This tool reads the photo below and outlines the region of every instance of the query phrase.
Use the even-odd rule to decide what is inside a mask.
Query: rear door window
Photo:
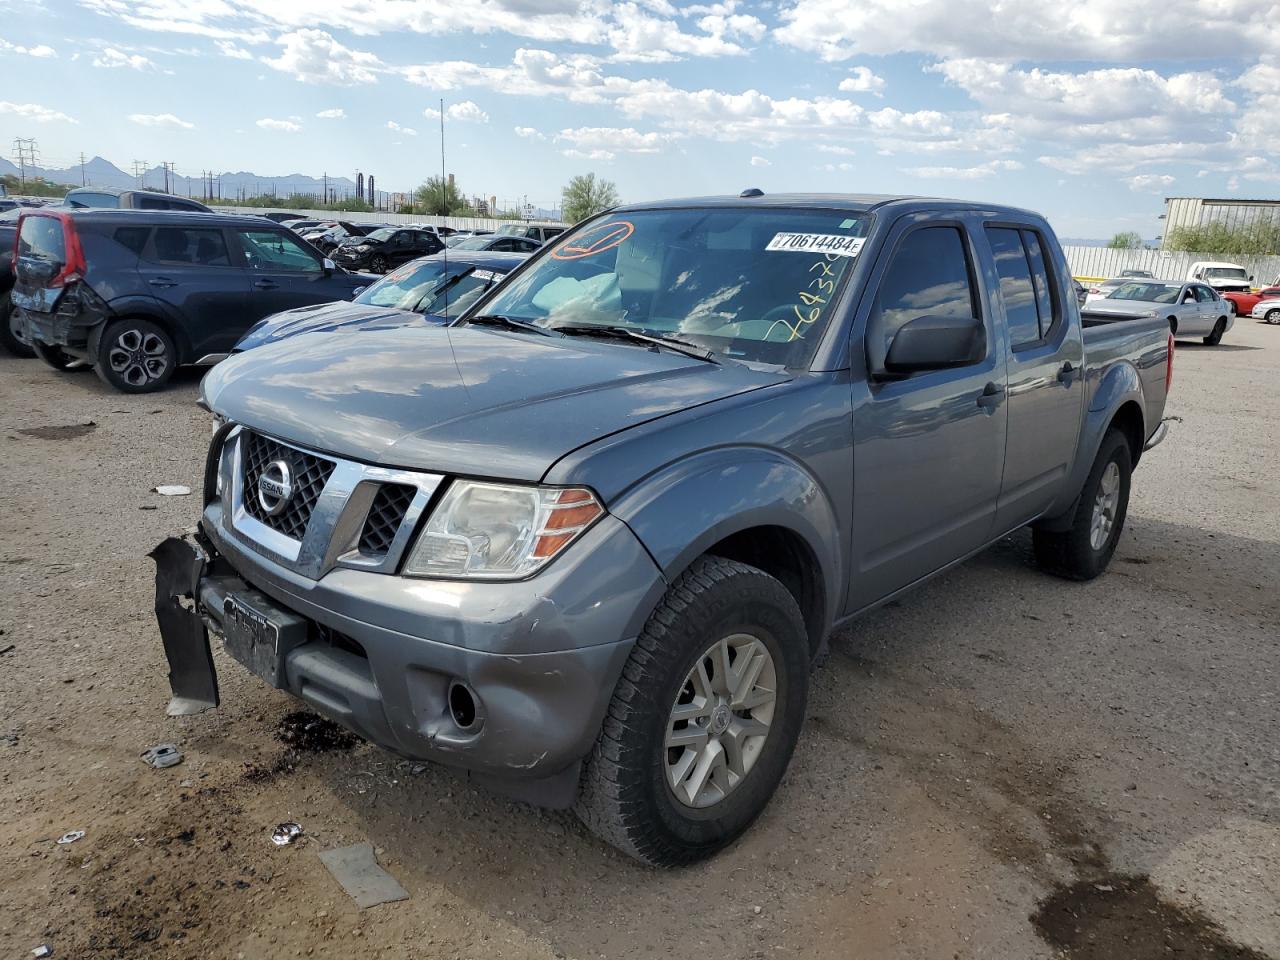
[[[171,209],[170,205],[167,200],[143,195],[139,199],[137,205],[137,209],[150,210],[167,210]]]
[[[135,226],[131,227],[121,227],[114,230],[113,238],[116,242],[125,247],[135,254],[140,256],[144,249],[150,236],[151,228],[147,227]]]
[[[28,216],[23,220],[17,245],[17,256],[42,260],[63,265],[66,261],[66,256],[63,224],[61,220],[47,216]]]
[[[1000,278],[1000,287],[1013,349],[1031,345],[1046,337],[1056,322],[1056,313],[1051,281],[1040,240],[1034,231],[1010,227],[987,227],[987,233]]]
[[[232,266],[222,230],[181,227],[160,227],[155,230],[152,259],[157,262],[206,266]]]
[[[1216,300],[1214,293],[1209,288],[1202,286],[1198,286],[1193,288],[1199,301],[1203,303],[1210,303]]]
[[[1031,275],[1035,289],[1041,338],[1047,338],[1059,322],[1060,312],[1053,274],[1044,255],[1044,244],[1039,234],[1032,230],[1024,229],[1020,231],[1031,267]]]

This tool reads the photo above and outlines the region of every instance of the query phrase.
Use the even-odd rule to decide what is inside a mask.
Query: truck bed
[[[1086,314],[1082,313],[1084,323],[1083,338],[1087,363],[1087,377],[1090,409],[1095,407],[1095,391],[1106,381],[1108,372],[1112,367],[1131,362],[1138,371],[1146,403],[1146,428],[1148,436],[1155,431],[1162,418],[1166,400],[1166,365],[1170,347],[1168,322],[1162,318],[1127,319],[1110,316],[1105,320],[1090,323]]]

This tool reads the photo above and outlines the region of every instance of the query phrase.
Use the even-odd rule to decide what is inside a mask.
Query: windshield
[[[450,246],[454,249],[483,251],[487,249],[492,238],[480,237],[470,237]]]
[[[409,264],[391,273],[369,286],[353,299],[355,303],[392,308],[453,318],[459,315],[475,303],[482,294],[505,276],[505,271],[497,271],[468,264],[452,264],[446,274],[445,262],[442,258]]]
[[[1175,303],[1181,286],[1177,284],[1130,282],[1117,287],[1108,297],[1109,299],[1141,301],[1168,304]]]
[[[1205,278],[1210,279],[1226,279],[1248,281],[1247,271],[1243,268],[1233,267],[1229,268],[1225,267],[1210,267],[1203,270]]]
[[[366,238],[381,242],[385,242],[396,232],[396,228],[387,227],[378,229],[368,234]]]
[[[550,249],[482,310],[487,314],[499,314],[553,328],[565,325],[618,326],[649,334],[674,336],[733,358],[798,367],[809,360],[829,320],[832,305],[863,244],[870,220],[839,210],[701,208],[641,211],[603,217],[549,242]]]
[[[528,236],[530,232],[530,228],[518,225],[507,224],[502,226],[497,230],[497,234],[508,236]]]

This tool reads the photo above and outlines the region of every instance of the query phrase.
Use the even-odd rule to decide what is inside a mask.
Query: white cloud
[[[449,105],[445,110],[445,119],[466,122],[486,123],[490,120],[488,114],[472,101],[468,100]],[[441,115],[439,109],[433,108],[427,108],[423,112],[426,117],[438,120]]]
[[[12,53],[20,55],[25,55],[41,59],[57,57],[57,52],[51,47],[43,44],[31,47],[14,44],[0,38],[0,53]]]
[[[752,156],[749,161],[752,166],[759,167],[763,167],[772,166],[771,161],[764,157],[760,156]]]
[[[234,42],[226,40],[216,40],[215,44],[221,54],[234,59],[249,60],[254,59],[254,55],[249,51],[241,47],[237,46]]]
[[[994,160],[986,163],[968,167],[944,166],[930,166],[911,168],[904,171],[911,175],[924,178],[968,180],[985,178],[1000,172],[1022,169],[1022,164],[1014,160]]]
[[[260,128],[275,131],[293,133],[299,132],[303,129],[300,123],[290,120],[284,120],[268,118],[264,118],[256,121],[256,125]]]
[[[194,129],[195,124],[183,120],[172,114],[136,114],[129,115],[129,121],[142,126],[163,127],[182,129]]]
[[[284,48],[279,58],[264,58],[263,62],[275,69],[292,75],[301,82],[348,86],[367,85],[377,83],[377,73],[384,68],[381,62],[374,54],[346,47],[324,31],[315,29],[303,29],[281,35],[275,42]]]
[[[63,122],[75,124],[79,121],[63,113],[41,105],[29,103],[22,104],[6,101],[0,101],[0,114],[8,114],[38,123]]]
[[[1004,3],[995,7],[987,0],[918,0],[907,5],[898,0],[784,0],[778,13],[782,26],[773,32],[779,42],[813,53],[826,60],[842,60],[861,54],[921,53],[945,57],[981,57],[1012,60],[1139,62],[1148,60],[1234,58],[1277,51],[1280,45],[1272,30],[1246,29],[1246,25],[1271,23],[1275,14],[1272,0],[1230,0],[1216,5],[1199,0],[1079,0],[1067,7],[1032,3]]]
[[[518,126],[514,128],[515,134],[519,137],[527,139],[541,141],[546,140],[546,136],[535,128]]]
[[[830,163],[822,165],[821,169],[827,172],[846,172],[854,169],[854,165],[849,162],[840,162],[838,163]]]
[[[321,119],[346,119],[345,109],[339,108],[331,108],[319,112],[314,115]]]
[[[155,68],[155,64],[148,58],[139,54],[128,54],[112,47],[105,47],[100,54],[95,55],[92,61],[93,66],[101,68],[129,68],[140,71]]]
[[[845,78],[840,81],[838,88],[841,92],[881,94],[885,86],[884,79],[873,73],[868,67],[862,66],[851,67],[851,76]]]
[[[735,39],[758,40],[765,32],[765,25],[754,16],[713,14],[702,17],[697,23],[700,33],[686,33],[675,20],[651,16],[634,3],[616,3],[612,11],[613,24],[607,30],[607,40],[615,50],[614,59],[624,61],[658,62],[677,60],[687,56],[706,57],[741,55],[748,51]]]
[[[851,156],[856,155],[856,151],[852,148],[839,145],[821,143],[815,145],[815,149],[821,152],[838,155]]]
[[[642,133],[632,128],[583,127],[561,130],[556,136],[555,140],[569,142],[578,150],[594,150],[620,153],[652,154],[660,152],[671,140],[671,136],[652,132]]]
[[[417,136],[417,132],[414,128],[403,126],[392,120],[388,120],[385,125],[387,129],[401,133],[410,136]]]
[[[1169,175],[1142,174],[1126,178],[1125,182],[1131,191],[1140,192],[1153,192],[1158,193],[1162,192],[1176,181],[1176,177]]]
[[[584,151],[575,148],[571,148],[561,151],[562,155],[568,158],[575,159],[580,159],[609,162],[615,159],[615,154],[610,151],[602,149],[596,149]]]

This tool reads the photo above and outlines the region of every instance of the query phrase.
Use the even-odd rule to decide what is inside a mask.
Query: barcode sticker
[[[819,253],[837,256],[856,257],[865,243],[865,238],[836,235],[778,232],[769,242],[766,247],[767,251]]]

